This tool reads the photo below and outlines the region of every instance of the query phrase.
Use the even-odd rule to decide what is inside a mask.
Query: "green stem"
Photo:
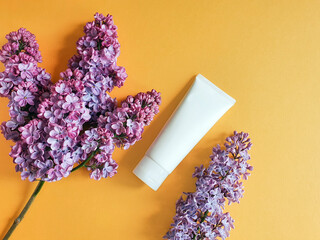
[[[207,216],[208,216],[209,212],[207,209],[206,211],[202,217],[201,218],[201,223],[204,221]]]
[[[98,148],[93,152],[92,152],[88,158],[80,164],[71,170],[71,172],[73,172],[82,167],[92,159],[99,150],[99,148]]]
[[[15,220],[6,234],[3,239],[4,240],[8,240],[12,234],[15,229],[22,220],[24,217],[24,216],[30,207],[36,197],[40,191],[45,181],[41,180],[40,180],[36,188],[33,193],[29,199],[27,203],[19,215]],[[71,170],[72,173],[82,167],[92,159],[99,150],[99,148],[98,148],[93,152],[92,152],[88,158],[80,164]]]
[[[42,187],[45,182],[46,181],[40,181],[37,186],[33,193],[29,199],[27,203],[19,215],[15,220],[6,234],[3,239],[4,240],[8,240],[11,235],[15,229],[22,220],[24,217],[24,216],[30,207],[38,193],[39,193]]]

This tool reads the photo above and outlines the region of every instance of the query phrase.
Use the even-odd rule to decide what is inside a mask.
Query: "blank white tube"
[[[151,188],[156,191],[169,174],[171,173],[192,149],[218,120],[234,105],[235,100],[220,89],[200,74],[198,74],[192,86],[163,128],[146,153],[144,157],[132,172]]]

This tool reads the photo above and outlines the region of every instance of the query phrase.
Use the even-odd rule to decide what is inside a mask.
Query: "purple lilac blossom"
[[[173,218],[174,222],[169,230],[164,237],[165,239],[178,240],[186,239],[207,240],[226,239],[229,235],[231,228],[234,228],[234,221],[229,214],[222,212],[227,198],[229,204],[235,202],[239,203],[239,199],[243,197],[243,187],[241,179],[246,180],[253,169],[247,162],[250,158],[248,152],[252,145],[247,133],[239,132],[238,134],[235,130],[234,135],[227,138],[225,144],[225,151],[219,145],[213,148],[209,166],[206,168],[202,165],[195,170],[193,177],[197,178],[196,185],[196,191],[185,193],[186,198],[180,197],[176,204],[176,216]]]
[[[83,142],[82,147],[85,153],[89,153],[97,151],[93,158],[88,162],[86,166],[89,171],[91,171],[90,178],[100,181],[101,177],[105,178],[114,176],[117,172],[118,165],[112,158],[112,154],[114,150],[115,146],[113,140],[113,134],[108,130],[104,128],[94,128],[90,130],[85,131],[82,141]]]
[[[0,73],[0,97],[9,97],[9,114],[11,118],[9,121],[2,123],[1,129],[6,139],[16,141],[20,140],[20,134],[18,128],[26,124],[37,116],[37,108],[40,102],[49,96],[49,91],[51,83],[51,76],[43,69],[37,66],[37,63],[41,62],[41,55],[39,50],[39,46],[35,39],[35,36],[22,27],[18,31],[12,32],[6,36],[8,43],[5,44],[0,51],[0,61],[4,63],[5,67],[4,72]]]
[[[6,138],[15,142],[10,155],[16,165],[16,171],[21,173],[22,179],[52,181],[56,181],[68,176],[76,163],[80,164],[88,158],[93,156],[85,166],[90,172],[91,178],[96,179],[111,177],[117,173],[118,164],[111,158],[115,146],[127,148],[141,138],[144,126],[148,125],[158,110],[161,99],[160,94],[155,91],[144,93],[140,93],[134,98],[130,96],[118,107],[115,99],[111,98],[108,94],[114,87],[121,87],[127,77],[125,69],[117,64],[117,58],[120,53],[120,45],[117,38],[117,28],[114,24],[111,15],[104,16],[96,13],[93,21],[86,24],[84,28],[85,35],[77,41],[77,53],[69,61],[68,68],[60,74],[61,79],[52,85],[50,75],[36,65],[41,59],[38,45],[33,34],[22,28],[7,35],[8,43],[4,45],[0,51],[0,60],[5,64],[5,71],[0,74],[0,96],[9,98],[10,120],[1,124],[2,131]],[[108,122],[104,119],[113,120]]]
[[[98,120],[98,125],[107,129],[113,133],[114,143],[115,141],[116,146],[121,147],[127,149],[137,141],[140,140],[145,126],[149,125],[155,114],[159,113],[159,107],[161,100],[160,93],[154,90],[143,93],[138,93],[135,97],[131,96],[128,96],[127,99],[122,102],[120,107],[111,112],[107,112],[104,116],[101,115]]]

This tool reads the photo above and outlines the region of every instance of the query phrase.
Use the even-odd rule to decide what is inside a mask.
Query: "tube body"
[[[229,109],[234,105],[235,100],[217,87],[202,75],[198,74],[192,86],[187,93],[148,150],[143,158],[133,171],[139,178],[149,186],[156,191],[165,179],[177,166],[208,131],[223,115]]]

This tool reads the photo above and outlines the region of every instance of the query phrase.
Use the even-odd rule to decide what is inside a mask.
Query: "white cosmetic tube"
[[[218,120],[234,105],[235,100],[220,89],[199,73],[192,86],[187,93],[148,150],[143,158],[132,172],[151,188],[156,191],[167,177],[178,165],[192,149]]]

